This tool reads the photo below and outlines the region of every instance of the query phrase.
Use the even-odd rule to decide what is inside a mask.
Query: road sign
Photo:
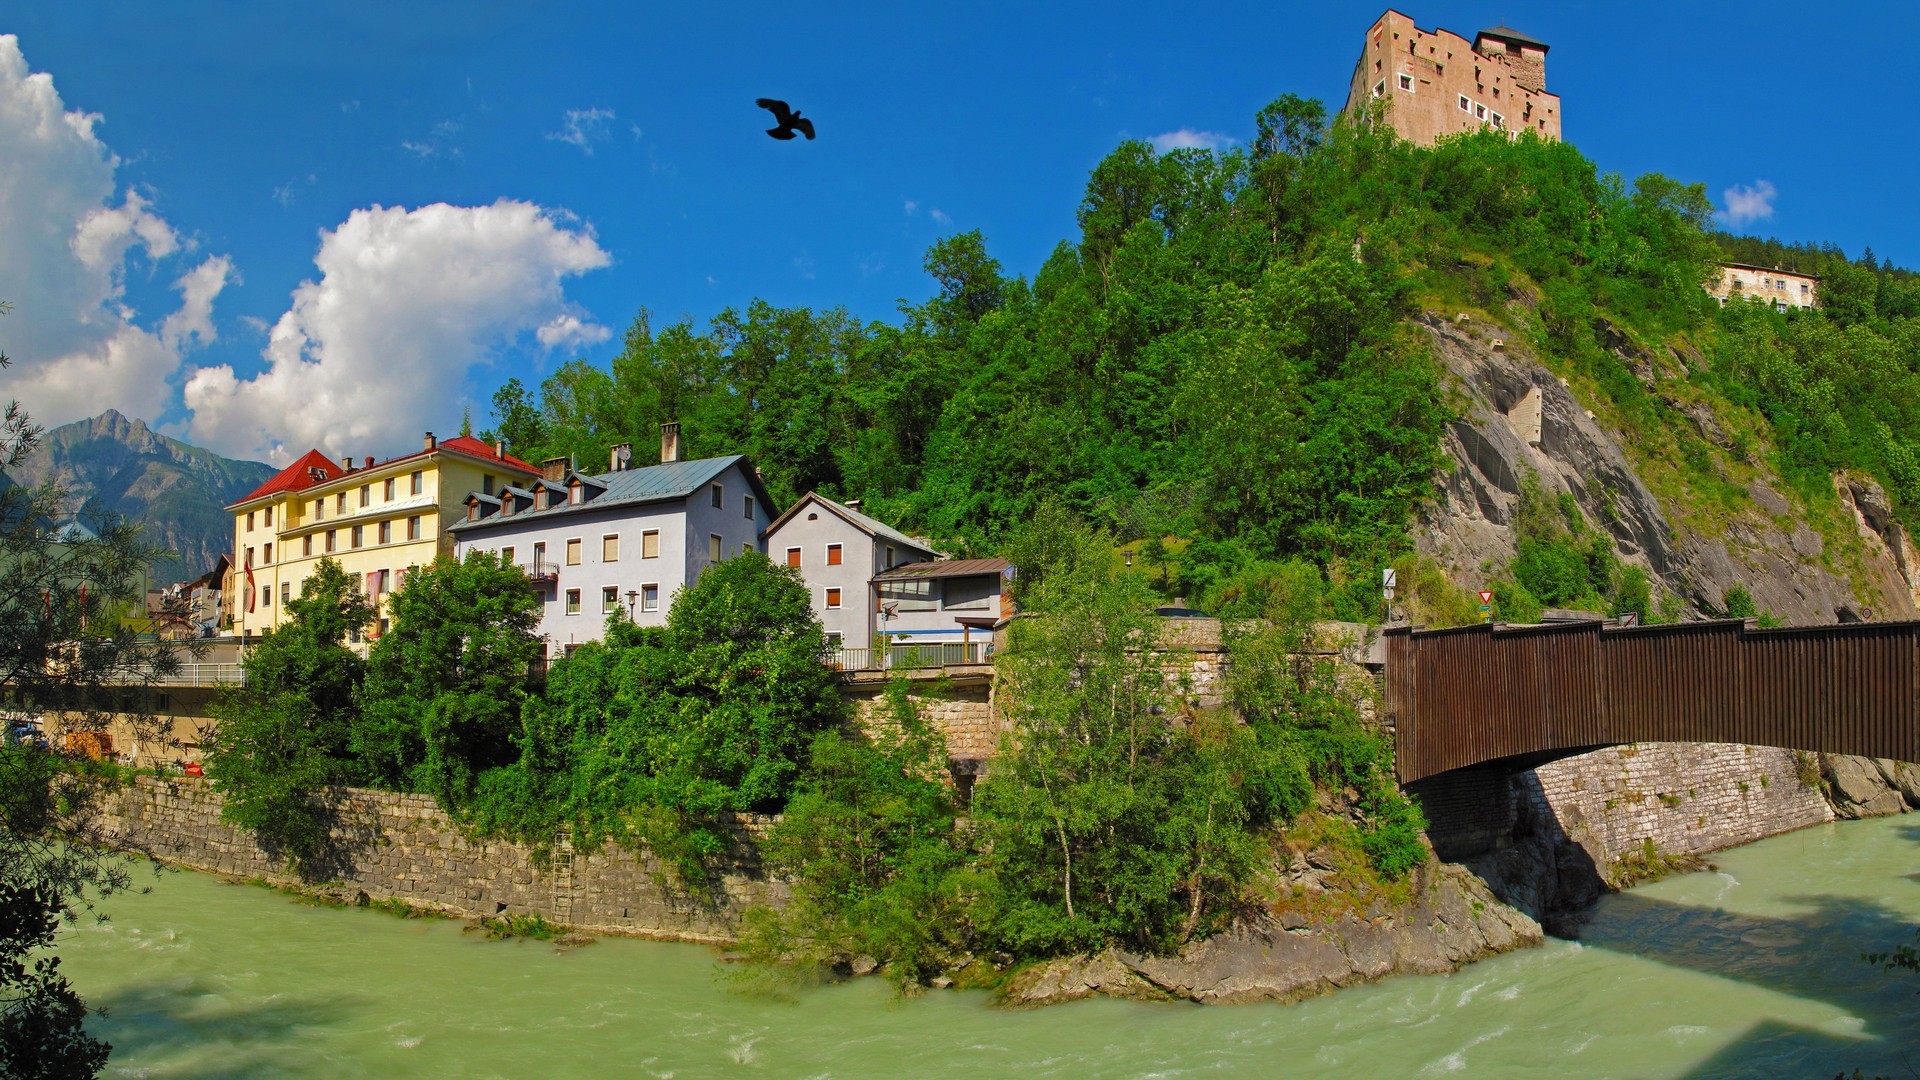
[[[1383,588],[1390,590],[1394,589],[1397,585],[1397,571],[1393,568],[1389,568],[1382,569],[1382,578]]]
[[[1637,625],[1638,614],[1634,612],[1627,612],[1619,615],[1619,623],[1621,627],[1632,627]]]
[[[1493,594],[1491,590],[1480,590],[1478,594],[1480,601],[1483,606],[1490,605],[1493,599]]]

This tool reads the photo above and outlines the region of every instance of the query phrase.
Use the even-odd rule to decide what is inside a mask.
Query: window
[[[376,595],[383,594],[390,592],[392,587],[392,571],[388,569],[383,569],[377,572],[376,585]]]
[[[1504,120],[1501,114],[1493,113],[1490,118],[1492,126],[1497,129],[1504,129]]]
[[[540,542],[533,545],[533,561],[536,573],[542,573],[546,572],[545,562],[546,558],[546,546],[544,542]]]
[[[582,540],[578,538],[566,540],[566,553],[565,564],[571,566],[580,565],[582,560]]]
[[[291,597],[291,583],[282,581],[281,586],[280,600],[283,605],[289,601]]]
[[[723,560],[723,538],[717,534],[710,534],[709,541],[709,558],[711,562],[717,563]]]
[[[263,565],[271,565],[273,562],[273,544],[268,543],[263,546],[263,554],[262,561]]]
[[[388,520],[384,520],[378,523],[378,542],[381,544],[387,544],[391,542],[392,538],[392,523]]]
[[[1412,76],[1408,74],[1399,74],[1398,79],[1399,90],[1411,92],[1414,90],[1414,80]]]
[[[718,483],[714,483],[710,485],[711,506],[715,508],[723,508],[724,500],[724,491],[722,485]]]
[[[885,562],[886,568],[891,569],[896,563],[896,555],[894,547],[890,545],[885,548]]]
[[[1372,96],[1377,98],[1384,96],[1386,85],[1385,81],[1381,80],[1375,84],[1372,90]],[[1376,70],[1379,66],[1379,62],[1376,60]]]
[[[826,639],[830,649],[839,650],[843,644],[843,635],[839,632],[827,632]]]
[[[754,546],[752,541],[743,541],[740,550],[741,555],[748,554],[754,552]]]
[[[610,614],[616,612],[619,606],[619,596],[617,586],[604,586],[602,590],[602,604],[601,613]]]
[[[396,486],[396,480],[393,478],[388,478],[383,483],[383,500],[387,501],[391,501],[395,498]]]
[[[245,556],[243,566],[250,566],[254,565],[254,548],[250,546],[245,549]]]
[[[271,586],[263,584],[260,588],[261,594],[260,604],[264,607],[268,607],[272,606],[272,597]]]
[[[314,506],[314,516],[316,520],[323,518],[324,514],[324,499],[316,499]]]
[[[302,538],[303,542],[302,551],[303,557],[311,557],[313,550],[313,537],[309,535]]]
[[[511,546],[507,546],[500,549],[500,558],[503,563],[509,565],[513,564],[515,552],[515,548]]]
[[[618,555],[619,539],[616,533],[603,536],[602,546],[603,544],[602,558],[603,562],[613,562],[618,561]]]
[[[750,496],[743,497],[744,515],[746,519],[751,520],[754,518],[754,499]]]
[[[837,609],[841,607],[842,595],[842,590],[839,588],[827,588],[825,591],[825,606],[829,609]]]
[[[939,601],[935,580],[920,580],[880,582],[880,600],[883,606],[892,606],[896,612],[923,611],[939,610]]]
[[[336,514],[343,514],[347,512],[347,495],[344,491],[337,494],[336,499]]]
[[[569,503],[573,505],[579,505],[583,500],[583,486],[576,480],[569,486]]]
[[[361,525],[353,525],[351,531],[351,547],[357,549],[363,546],[363,537],[364,527]]]
[[[1784,314],[1787,310],[1787,304],[1782,301],[1775,301],[1775,309],[1777,313]]]
[[[640,606],[642,611],[657,611],[659,606],[659,588],[657,584],[643,584],[640,590]]]
[[[1484,120],[1486,117],[1487,111],[1484,105],[1476,103],[1474,107],[1474,112],[1477,119]]]
[[[417,540],[421,538],[421,517],[416,515],[408,518],[408,531],[407,535],[409,540]]]
[[[580,613],[580,589],[570,589],[565,592],[565,614],[570,615],[576,615]]]
[[[641,557],[644,559],[655,558],[659,557],[659,530],[649,530],[642,533]]]
[[[944,610],[977,610],[990,608],[992,599],[998,592],[997,578],[989,576],[947,579],[944,584]]]
[[[263,523],[267,526],[272,526],[274,522],[274,508],[269,506],[264,509]]]
[[[362,484],[359,490],[359,506],[363,508],[371,504],[371,484]]]
[[[326,553],[333,553],[336,549],[336,530],[327,530],[324,548]]]
[[[410,473],[410,494],[415,495],[419,495],[423,493],[423,472],[417,470]]]
[[[1458,103],[1459,109],[1464,112],[1469,112],[1471,107],[1469,99],[1464,95],[1458,95]]]
[[[246,531],[253,531],[255,523],[255,514],[251,511],[246,514]]]
[[[378,620],[378,635],[383,636],[389,632],[390,628],[390,619],[384,617]]]
[[[843,564],[843,544],[828,544],[826,550],[826,565],[833,566]]]
[[[798,568],[802,565],[801,555],[802,549],[798,547],[790,547],[786,549],[786,566]]]

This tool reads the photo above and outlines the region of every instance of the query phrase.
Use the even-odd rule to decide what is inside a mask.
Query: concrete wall
[[[592,932],[697,941],[726,941],[735,937],[741,912],[750,904],[784,901],[784,887],[764,879],[753,847],[737,840],[708,900],[663,885],[658,863],[649,856],[614,847],[568,858],[564,852],[542,863],[525,844],[468,840],[429,797],[343,788],[328,803],[337,812],[333,848],[312,879],[325,883],[324,891],[350,899],[362,891],[373,901],[395,898],[469,918],[504,914],[533,915]],[[164,861],[195,869],[286,884],[305,884],[282,860],[262,850],[250,834],[219,822],[220,798],[206,780],[142,778],[109,799],[99,826],[116,847],[147,852]],[[771,819],[742,817],[735,826],[740,838],[766,830]]]

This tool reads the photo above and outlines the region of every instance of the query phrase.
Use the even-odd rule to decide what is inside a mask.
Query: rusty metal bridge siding
[[[1595,622],[1516,627],[1480,625],[1432,631],[1387,630],[1387,710],[1395,725],[1400,779],[1406,783],[1457,768],[1504,758],[1548,757],[1611,744],[1659,741],[1731,742],[1911,760],[1920,760],[1920,623],[1869,623],[1759,630],[1740,621],[1612,629]]]

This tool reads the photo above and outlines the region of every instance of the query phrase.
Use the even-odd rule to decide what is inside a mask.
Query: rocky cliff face
[[[275,470],[263,463],[226,459],[204,449],[155,433],[143,421],[109,410],[98,416],[49,430],[33,456],[0,481],[32,486],[51,479],[66,488],[74,512],[115,514],[145,526],[145,541],[175,556],[155,567],[155,585],[187,580],[205,572],[217,556],[231,547],[232,517],[222,508],[264,482]]]
[[[1654,396],[1687,420],[1700,436],[1742,462],[1737,474],[1723,478],[1732,496],[1709,526],[1656,497],[1636,469],[1628,445],[1646,433],[1616,430],[1587,410],[1566,382],[1495,325],[1429,315],[1421,320],[1439,358],[1456,379],[1465,409],[1444,438],[1453,466],[1436,479],[1440,497],[1425,511],[1415,542],[1463,584],[1476,585],[1514,556],[1513,518],[1523,478],[1531,471],[1548,494],[1571,492],[1590,524],[1610,534],[1623,561],[1644,567],[1661,587],[1684,600],[1691,616],[1716,613],[1735,584],[1748,588],[1758,608],[1791,623],[1920,617],[1920,553],[1892,514],[1885,493],[1869,478],[1835,477],[1839,519],[1818,529],[1765,463],[1730,436],[1711,407],[1684,392],[1688,357],[1648,353],[1613,334],[1614,351]]]

